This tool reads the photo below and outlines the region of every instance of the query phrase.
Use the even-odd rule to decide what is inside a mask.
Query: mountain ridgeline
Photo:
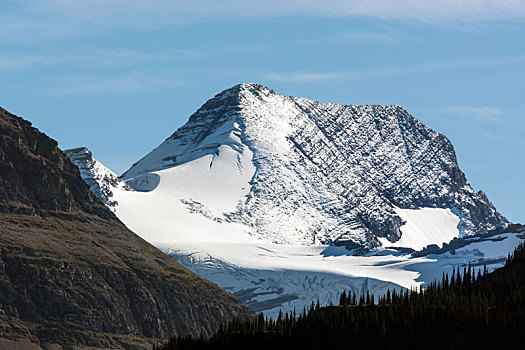
[[[234,317],[252,317],[252,312],[236,298],[191,272],[128,230],[92,193],[81,177],[78,169],[57,146],[57,142],[40,132],[28,122],[0,108],[0,222],[0,347],[28,348],[49,347],[56,343],[66,347],[87,346],[98,348],[145,348],[154,342],[176,334],[209,335],[222,323]]]
[[[487,233],[492,230],[504,228],[508,222],[494,207],[483,192],[474,192],[459,167],[453,147],[446,137],[432,130],[399,106],[368,105],[364,106],[321,103],[306,99],[279,95],[269,88],[256,84],[240,84],[222,92],[207,102],[179,129],[158,147],[131,167],[121,176],[130,186],[142,191],[152,191],[159,182],[151,181],[157,172],[179,166],[211,155],[210,168],[215,164],[213,159],[220,157],[226,147],[236,153],[232,166],[237,166],[244,171],[251,171],[247,192],[240,196],[234,209],[222,208],[223,220],[245,224],[258,238],[280,244],[341,244],[349,246],[376,247],[382,245],[377,238],[384,237],[390,242],[399,241],[404,220],[397,214],[396,209],[446,208],[458,217],[459,236]],[[204,199],[192,198],[206,209],[216,209]],[[245,159],[255,166],[253,170],[243,167]]]

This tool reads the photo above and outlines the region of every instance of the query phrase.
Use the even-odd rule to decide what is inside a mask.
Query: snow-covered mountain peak
[[[113,190],[120,190],[131,191],[132,189],[112,171],[93,158],[91,151],[84,147],[77,148],[69,149],[64,151],[71,161],[79,168],[81,175],[85,182],[89,185],[92,192],[96,197],[113,211],[118,204],[118,202],[114,197]]]
[[[262,85],[250,83],[237,85],[216,95],[192,115],[187,123],[176,131],[158,147],[126,171],[122,177],[130,186],[139,191],[155,191],[161,183],[166,196],[173,196],[215,219],[245,225],[254,237],[280,244],[308,244],[333,243],[354,246],[373,247],[398,242],[403,232],[414,226],[406,224],[406,216],[418,220],[432,217],[434,231],[426,233],[427,239],[410,248],[418,249],[427,244],[440,244],[454,237],[482,233],[505,226],[507,222],[484,196],[471,189],[458,165],[453,147],[446,137],[430,129],[400,106],[366,105],[362,106],[321,103],[307,99],[280,95]],[[418,211],[412,216],[400,211],[428,208],[435,212]],[[443,236],[441,231],[458,226]]]
[[[70,156],[79,167],[86,182],[111,190],[105,201],[128,228],[195,271],[242,298],[256,311],[264,311],[275,317],[280,310],[300,309],[318,297],[328,304],[343,288],[358,293],[373,292],[381,295],[387,288],[414,287],[434,279],[454,266],[471,262],[475,265],[497,266],[520,240],[512,235],[493,238],[473,237],[507,225],[505,218],[499,214],[483,192],[472,191],[457,163],[454,149],[446,137],[430,129],[400,106],[365,105],[361,106],[321,103],[303,98],[283,96],[259,84],[240,84],[218,94],[196,111],[185,124],[121,176],[132,190],[86,155],[86,151],[70,152]],[[406,247],[420,252],[412,257]],[[420,257],[431,251],[437,253],[426,258]],[[443,248],[421,249],[433,244]]]
[[[261,85],[253,83],[243,83],[223,91],[208,101],[191,116],[187,124],[175,132],[157,148],[126,171],[121,177],[128,182],[140,175],[162,170],[193,160],[208,154],[217,154],[219,145],[227,145],[234,148],[239,146],[240,138],[244,130],[244,121],[252,115],[248,113],[243,113],[243,109],[247,106],[253,105],[255,101],[279,96],[272,90]],[[143,189],[140,184],[136,184],[139,190]]]
[[[257,98],[257,96],[265,96],[278,95],[274,90],[263,85],[256,83],[241,83],[236,85],[217,94],[214,98],[236,98],[239,100],[246,99]]]

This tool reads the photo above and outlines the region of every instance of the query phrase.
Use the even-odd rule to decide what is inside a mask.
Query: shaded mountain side
[[[106,207],[95,198],[80,176],[79,170],[57,146],[56,142],[34,128],[26,121],[0,108],[0,230],[0,338],[17,341],[27,345],[27,340],[42,346],[49,344],[120,348],[145,348],[152,342],[176,334],[211,334],[220,324],[234,317],[251,317],[253,313],[236,298],[186,269],[127,229]]]
[[[94,200],[94,196],[90,191],[86,191],[85,183],[79,175],[77,167],[71,163],[58,148],[57,142],[32,127],[30,123],[0,108],[0,184],[0,212],[7,213],[35,214],[46,215],[45,211],[66,211],[79,210],[89,213],[95,213],[109,218],[108,213],[98,202]]]

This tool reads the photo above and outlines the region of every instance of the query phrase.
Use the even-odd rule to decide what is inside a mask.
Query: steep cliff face
[[[316,244],[337,243],[370,247],[380,246],[380,237],[393,244],[401,238],[401,228],[406,222],[399,213],[399,209],[438,208],[448,210],[459,218],[459,236],[482,234],[507,225],[507,221],[494,207],[483,193],[472,191],[458,165],[453,147],[446,137],[431,130],[399,106],[356,106],[321,103],[301,98],[283,96],[258,84],[241,84],[219,94],[209,101],[190,117],[189,121],[158,147],[130,168],[122,177],[133,188],[153,192],[158,184],[158,175],[167,177],[168,169],[187,166],[206,158],[211,169],[230,152],[231,168],[237,167],[239,180],[245,191],[240,191],[235,205],[221,205],[203,195],[194,194],[190,200],[198,202],[202,211],[214,212],[216,217],[248,226],[259,239],[286,244]],[[217,187],[232,181],[227,171],[217,181]],[[196,173],[192,185],[196,186],[200,178]]]
[[[52,344],[121,348],[145,348],[156,339],[163,339],[176,334],[210,334],[220,323],[235,317],[252,317],[252,312],[231,295],[186,269],[128,230],[91,192],[80,176],[79,170],[57,146],[56,142],[32,127],[30,123],[0,108],[0,223],[0,337],[16,341],[29,340],[41,346]]]

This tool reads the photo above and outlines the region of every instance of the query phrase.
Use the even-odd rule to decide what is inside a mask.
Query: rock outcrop
[[[132,190],[125,182],[118,177],[115,173],[93,158],[91,151],[84,147],[65,150],[64,152],[77,167],[79,168],[81,176],[89,186],[92,193],[104,204],[112,211],[119,204],[114,198],[114,193],[112,192],[116,189],[127,190]]]

